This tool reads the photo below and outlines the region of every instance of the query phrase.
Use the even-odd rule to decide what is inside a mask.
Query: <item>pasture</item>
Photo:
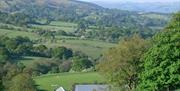
[[[43,91],[43,90],[46,91],[52,91],[57,88],[62,86],[64,88],[68,91],[71,91],[73,87],[74,84],[77,83],[81,83],[79,84],[86,83],[105,83],[106,81],[102,76],[95,72],[91,72],[89,73],[64,73],[54,74],[44,75],[37,77],[34,78],[35,81],[37,86],[38,86],[39,89]]]
[[[60,46],[65,46],[65,47],[73,49],[75,51],[80,51],[93,58],[97,58],[106,51],[110,48],[116,46],[116,44],[104,42],[95,40],[84,40],[72,39],[69,39],[65,40],[60,40],[55,43],[49,43],[47,42],[42,44],[44,44],[49,47],[52,48]]]
[[[40,36],[34,33],[23,31],[10,30],[6,29],[0,29],[0,36],[4,36],[13,37],[21,36],[31,38],[29,39],[34,40],[40,38]]]
[[[48,25],[31,25],[34,27],[40,28],[45,30],[56,31],[62,30],[63,31],[68,32],[72,32],[76,30],[77,24],[73,23],[66,22],[60,21],[53,21]]]
[[[50,58],[38,57],[34,57],[26,56],[22,58],[17,60],[17,62],[23,63],[26,67],[27,66],[31,65],[35,62],[44,61],[51,59]]]

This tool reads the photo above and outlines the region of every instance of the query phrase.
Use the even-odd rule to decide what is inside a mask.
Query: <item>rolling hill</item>
[[[169,20],[171,16],[170,14],[156,13],[149,13],[111,9],[104,8],[95,4],[73,0],[0,0],[0,70],[0,91],[5,87],[5,90],[14,91],[15,87],[17,90],[15,91],[26,91],[24,90],[19,90],[19,88],[25,89],[30,86],[33,90],[27,90],[30,91],[36,91],[35,88],[39,91],[51,91],[55,89],[60,86],[64,87],[67,91],[71,90],[73,85],[77,83],[81,84],[86,83],[106,83],[107,79],[97,73],[96,65],[100,63],[99,59],[102,59],[107,50],[117,46],[117,43],[122,39],[131,36],[136,33],[145,38],[149,38],[162,29],[166,25]],[[26,79],[31,77],[34,79]]]
[[[108,3],[106,2],[99,1],[95,2],[95,3],[102,6],[106,8],[112,8],[110,9],[114,8],[124,10],[132,11],[145,12],[150,12],[165,13],[173,13],[179,11],[180,11],[180,5],[179,7],[180,2],[176,1],[178,2],[142,2],[144,3],[140,2],[126,2],[112,3],[114,2],[109,3],[108,1]]]
[[[63,21],[72,23],[76,23],[81,29],[84,25],[86,27],[86,31],[82,31],[77,27],[74,29],[77,35],[80,36],[87,36],[90,38],[95,38],[108,41],[115,42],[119,41],[120,38],[131,35],[134,33],[139,33],[144,37],[149,37],[153,35],[158,30],[166,25],[169,19],[170,14],[154,13],[145,13],[130,11],[111,9],[104,8],[95,4],[91,3],[74,0],[1,0],[0,2],[1,4],[0,11],[5,12],[11,14],[21,13],[27,16],[32,20],[38,20],[38,19],[47,21],[47,22],[43,24],[49,25],[51,21]],[[143,33],[147,30],[150,30],[151,32],[152,28],[153,30],[150,34],[148,33]],[[91,27],[92,31],[88,31]],[[14,20],[18,20],[18,17],[17,19]]]
[[[68,18],[72,18],[72,16],[76,17],[77,18],[81,16],[84,16],[85,13],[89,13],[103,9],[103,8],[95,4],[84,2],[73,0],[1,0],[0,3],[0,10],[6,12],[12,12],[10,13],[19,12],[24,13],[32,17],[37,17],[55,19],[60,18],[66,16]]]

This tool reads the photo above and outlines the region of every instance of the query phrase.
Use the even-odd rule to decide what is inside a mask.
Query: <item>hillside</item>
[[[72,18],[72,16],[76,17],[77,18],[81,16],[83,16],[84,13],[91,13],[93,11],[97,11],[103,8],[99,6],[91,3],[82,2],[73,0],[1,0],[0,3],[0,10],[6,12],[11,12],[11,13],[15,12],[19,12],[24,13],[32,17],[45,18],[55,19],[63,17],[62,19],[63,19],[65,15],[68,18]]]
[[[133,11],[146,12],[150,12],[165,13],[172,13],[176,12],[180,10],[180,8],[179,4],[180,2],[149,2],[144,3],[138,2],[124,2],[114,3],[110,3],[99,1],[98,1],[95,3],[106,8],[114,8],[124,10]]]
[[[157,89],[153,87],[158,87],[157,90],[168,91],[174,91],[180,87],[179,80],[175,77],[179,76],[178,66],[180,67],[179,59],[180,50],[178,49],[179,45],[179,28],[180,12],[175,15],[163,13],[147,12],[130,11],[115,9],[110,9],[104,8],[95,4],[73,0],[0,0],[0,91],[52,91],[62,86],[67,91],[71,91],[72,87],[79,88],[74,84],[98,84],[109,85],[109,90],[118,91],[121,89],[124,90],[132,91],[136,90],[136,85],[146,89],[149,85],[151,90],[153,91]],[[173,19],[170,24],[166,25],[169,21],[171,17]],[[161,77],[161,79],[152,83],[151,82]],[[148,65],[152,69],[148,70]],[[166,84],[169,79],[170,84]],[[164,27],[167,32],[162,30]],[[155,70],[154,71],[154,67],[159,69]],[[145,91],[141,90],[137,89],[137,91]],[[149,79],[150,76],[149,82],[146,78]]]
[[[84,2],[73,0],[2,0],[0,1],[1,5],[0,10],[1,11],[11,14],[21,13],[27,16],[28,18],[26,18],[21,22],[26,23],[42,25],[47,25],[51,23],[53,21],[62,21],[66,22],[75,23],[78,25],[71,30],[69,31],[73,31],[71,35],[81,37],[79,36],[84,36],[90,38],[101,40],[109,41],[111,42],[115,42],[119,41],[123,37],[132,35],[134,33],[140,33],[144,38],[150,37],[153,35],[163,27],[167,24],[168,20],[169,20],[170,14],[154,13],[145,13],[130,11],[119,10],[113,9],[107,9],[99,6],[95,4]],[[45,20],[46,22],[41,23],[40,20]],[[45,28],[45,30],[51,30],[53,29]],[[28,21],[24,21],[29,18],[31,20]],[[15,20],[19,20],[17,17]],[[55,28],[54,24],[52,27]],[[29,24],[25,24],[23,25],[27,25]],[[42,28],[41,25],[40,28]]]
[[[58,9],[58,8],[60,9],[62,7],[70,8],[71,7],[77,7],[73,9],[90,9],[88,10],[93,9],[91,10],[95,9],[99,9],[103,8],[95,4],[84,2],[73,0],[2,0],[0,1],[1,3],[1,7],[2,11],[4,8],[4,10],[15,11],[21,10],[26,7],[22,5],[32,6],[36,6],[50,8]],[[12,9],[13,8],[15,9]]]

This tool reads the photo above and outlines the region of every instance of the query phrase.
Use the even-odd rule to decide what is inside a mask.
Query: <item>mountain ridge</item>
[[[85,2],[74,0],[1,0],[0,3],[0,10],[4,12],[11,12],[9,13],[16,12],[21,12],[30,14],[26,11],[32,11],[30,12],[37,11],[41,11],[42,14],[44,14],[44,11],[50,11],[48,12],[55,11],[56,11],[57,14],[57,12],[62,10],[62,8],[68,10],[72,9],[82,11],[86,10],[86,11],[90,12],[94,10],[99,10],[104,9],[104,8],[95,4],[91,3]],[[47,14],[46,12],[45,16]]]
[[[176,1],[177,2],[123,2],[115,3],[111,3],[107,2],[109,3],[99,1],[95,2],[95,3],[103,7],[113,9],[118,9],[131,11],[144,12],[149,12],[164,13],[173,13],[179,11],[180,11],[180,5],[179,7],[180,2]]]

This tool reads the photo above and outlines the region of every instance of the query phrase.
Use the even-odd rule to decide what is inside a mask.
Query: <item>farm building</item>
[[[75,85],[74,90],[72,91],[109,91],[109,86],[107,85]]]
[[[65,91],[63,87],[60,87],[55,90],[56,91]]]

